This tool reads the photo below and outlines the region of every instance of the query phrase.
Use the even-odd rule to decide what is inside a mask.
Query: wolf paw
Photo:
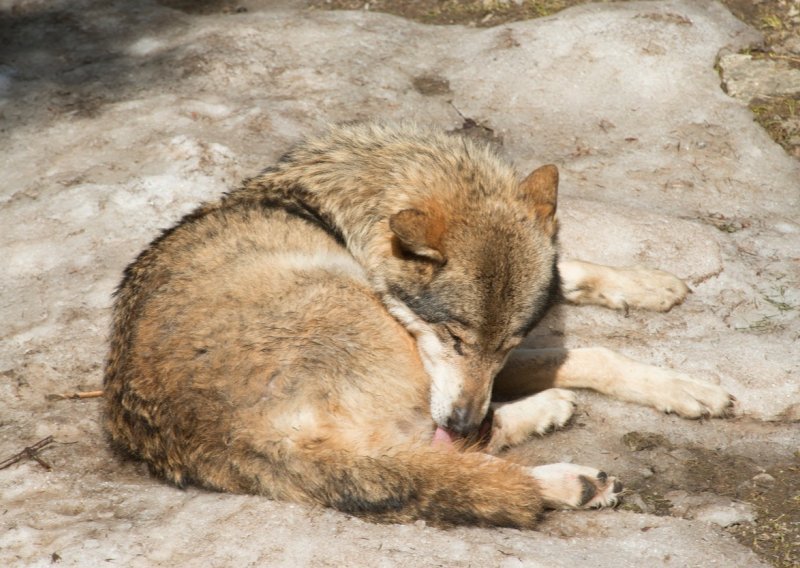
[[[677,414],[686,418],[696,418],[725,416],[732,411],[736,399],[722,388],[714,384],[698,381],[677,373],[670,373],[675,375],[665,380],[655,395],[653,402],[653,406],[664,412]]]
[[[614,477],[609,477],[606,473],[593,468],[567,463],[558,463],[529,468],[529,472],[539,483],[546,507],[556,509],[584,509],[616,506],[623,488],[622,483]]]
[[[579,304],[593,304],[615,309],[627,311],[632,308],[664,312],[681,303],[690,290],[681,279],[667,272],[638,266],[621,268],[605,266],[581,261],[567,261],[559,264],[559,272],[562,283],[562,294],[567,301]]]
[[[515,402],[505,404],[494,411],[491,435],[487,448],[489,452],[499,451],[505,447],[517,445],[533,434],[541,435],[551,430],[563,427],[573,415],[575,408],[575,394],[569,390],[552,388]]]
[[[615,269],[617,272],[612,285],[615,289],[610,290],[607,295],[611,297],[616,305],[610,307],[627,310],[629,307],[651,311],[666,312],[676,305],[681,304],[689,292],[687,285],[680,279],[668,272],[638,266],[634,267]]]

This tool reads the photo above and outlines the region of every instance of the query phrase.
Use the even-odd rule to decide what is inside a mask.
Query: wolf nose
[[[471,412],[465,407],[458,407],[453,409],[453,410],[447,421],[447,429],[460,435],[463,436],[476,429],[477,425]]]

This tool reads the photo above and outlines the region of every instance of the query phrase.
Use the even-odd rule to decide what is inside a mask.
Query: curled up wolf
[[[336,127],[295,147],[280,162],[217,200],[202,205],[152,242],[126,270],[114,304],[110,351],[105,372],[105,424],[114,444],[147,462],[154,473],[182,486],[190,482],[212,489],[325,505],[381,522],[425,519],[437,525],[466,524],[533,527],[544,508],[613,507],[622,488],[619,481],[593,468],[565,463],[525,467],[491,455],[534,434],[564,425],[575,408],[571,388],[586,388],[691,418],[724,415],[733,400],[722,388],[634,361],[603,348],[514,350],[555,300],[664,311],[681,302],[688,290],[677,277],[644,268],[616,268],[558,259],[556,208],[558,173],[554,166],[543,166],[522,179],[489,148],[466,139],[411,127],[368,124]],[[492,404],[492,395],[512,402]]]

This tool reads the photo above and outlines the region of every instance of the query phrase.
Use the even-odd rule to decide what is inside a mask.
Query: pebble
[[[638,508],[639,511],[643,513],[653,513],[653,508],[647,505],[647,504],[639,494],[635,493],[631,495],[626,495],[624,498],[624,502],[626,505]]]
[[[771,486],[775,481],[774,477],[767,473],[760,473],[753,477],[752,480],[756,485],[763,487]]]
[[[685,491],[678,490],[669,492],[663,496],[672,503],[671,515],[712,523],[724,528],[729,526],[746,522],[753,522],[756,517],[754,507],[750,504],[731,500],[711,493],[691,494]]]
[[[663,435],[647,432],[640,432],[632,431],[623,435],[621,441],[630,451],[636,452],[657,447],[670,447],[669,443]]]
[[[724,528],[733,525],[754,521],[756,517],[753,506],[747,503],[737,502],[731,502],[727,504],[713,504],[698,508],[695,512],[694,517],[695,519],[716,524]]]

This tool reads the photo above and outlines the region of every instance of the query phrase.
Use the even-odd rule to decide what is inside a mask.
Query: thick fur
[[[215,489],[325,505],[377,520],[400,521],[423,518],[435,523],[533,527],[543,507],[612,506],[621,487],[615,479],[593,469],[564,463],[527,469],[475,451],[458,451],[433,445],[434,432],[472,433],[487,414],[494,381],[512,350],[539,319],[558,291],[555,218],[557,173],[553,166],[541,167],[519,183],[514,171],[486,148],[455,137],[404,127],[365,125],[336,128],[295,148],[277,164],[217,201],[203,205],[155,240],[127,269],[116,296],[105,380],[106,426],[114,443],[149,463],[153,472],[178,484],[195,483]],[[524,365],[516,362],[505,381],[509,393],[528,396],[538,386],[580,386],[604,390],[575,368],[573,353],[547,355],[530,386],[523,383]],[[567,420],[573,405],[568,395],[549,398],[560,410],[535,421],[512,404],[499,409],[490,447],[499,448]],[[564,264],[569,276],[561,290],[602,303],[602,293],[588,293],[604,283],[587,264]],[[708,384],[710,390],[685,396],[717,415],[730,402],[723,390]],[[615,279],[615,302],[638,306],[637,287]],[[612,393],[635,401],[650,378],[628,377],[627,390]],[[607,375],[624,375],[629,366],[617,359]],[[522,401],[538,413],[544,398]],[[683,298],[679,293],[666,301],[671,305]],[[659,375],[671,386],[678,378]]]
[[[371,287],[391,313],[415,336],[423,363],[432,381],[431,412],[436,423],[462,433],[476,429],[488,410],[492,381],[510,352],[541,317],[556,292],[555,205],[558,173],[553,166],[542,167],[520,183],[514,170],[496,156],[490,148],[444,134],[421,131],[412,127],[388,127],[368,124],[333,129],[324,136],[306,141],[287,154],[278,165],[245,182],[241,189],[229,195],[224,203],[249,202],[280,204],[314,218],[340,238],[357,263],[363,267]]]

